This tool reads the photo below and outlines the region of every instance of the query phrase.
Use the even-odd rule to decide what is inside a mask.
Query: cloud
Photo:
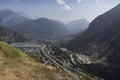
[[[66,4],[65,0],[57,0],[55,1],[64,7],[64,9],[69,10],[73,9],[72,8]]]
[[[59,2],[60,5],[64,5],[65,3],[65,1],[63,0],[56,0],[58,4]]]
[[[70,6],[66,5],[64,5],[64,8],[67,10],[71,10],[72,8]]]
[[[68,10],[72,10],[72,8],[68,5],[66,4],[65,0],[57,0],[55,1],[64,7],[64,9]],[[79,3],[83,0],[75,0]]]

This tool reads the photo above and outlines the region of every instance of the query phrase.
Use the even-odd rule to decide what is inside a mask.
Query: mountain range
[[[87,56],[88,60],[90,60],[91,63],[87,64],[76,64],[80,62],[75,62],[75,69],[76,67],[90,73],[101,77],[107,80],[120,80],[119,73],[120,75],[120,4],[115,7],[101,15],[97,17],[89,24],[90,23],[86,20],[85,19],[74,21],[68,24],[66,30],[66,25],[58,21],[49,19],[48,18],[30,19],[26,17],[22,14],[14,12],[8,9],[4,10],[0,10],[0,25],[5,26],[7,27],[0,27],[0,40],[7,42],[21,41],[25,39],[24,36],[23,35],[27,36],[27,37],[31,37],[33,39],[45,39],[49,40],[52,39],[56,39],[63,38],[63,35],[69,32],[72,33],[79,33],[79,35],[73,39],[68,42],[65,46],[68,50],[73,51],[73,53],[80,54]],[[74,62],[73,58],[72,56],[72,61]],[[74,63],[71,65],[74,66]],[[2,49],[1,46],[0,49]],[[1,52],[3,53],[5,53],[5,52]],[[24,34],[22,35],[19,34]]]
[[[12,11],[8,9],[3,9],[5,10],[0,10],[0,25],[10,27],[8,26],[12,26],[16,24],[21,23],[30,19],[25,18],[17,13]]]
[[[60,36],[67,32],[67,30],[64,24],[58,21],[53,20],[46,18],[31,19],[22,12],[23,13],[15,12],[14,12],[8,9],[4,9],[6,10],[0,10],[0,25],[2,26],[6,26],[6,27],[19,33],[22,34],[35,38],[46,39],[50,39],[59,38],[59,36]]]
[[[74,34],[79,33],[79,34],[85,30],[86,30],[89,24],[89,22],[85,19],[83,19],[72,21],[68,24],[66,25],[63,23],[59,21],[46,18],[31,19],[30,16],[27,15],[23,12],[15,12],[11,10],[7,9],[3,9],[5,10],[0,10],[0,25],[2,26],[6,26],[6,27],[19,33],[36,39],[58,39],[62,37],[67,33]]]
[[[76,51],[80,53],[90,57],[90,58],[93,63],[92,65],[87,65],[87,71],[93,73],[105,78],[105,79],[110,80],[119,80],[120,78],[119,76],[120,72],[120,39],[120,4],[115,7],[107,12],[99,16],[91,22],[87,30],[82,33],[78,36],[72,40],[67,44],[67,48],[73,51]]]
[[[20,33],[30,35],[35,37],[33,38],[37,37],[35,38],[40,38],[45,39],[43,38],[48,39],[53,39],[57,37],[58,36],[59,37],[61,35],[65,34],[66,30],[67,31],[64,24],[61,23],[57,21],[52,20],[45,18],[38,18],[40,19],[33,20],[29,20],[25,22],[24,21],[21,25],[21,23],[16,25],[10,28],[13,30]]]
[[[69,32],[73,34],[77,33],[81,33],[87,29],[89,24],[89,22],[85,19],[80,19],[78,20],[72,21],[66,25]]]

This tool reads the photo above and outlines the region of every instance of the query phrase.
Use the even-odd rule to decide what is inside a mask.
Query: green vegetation
[[[70,75],[62,70],[56,68],[52,66],[49,66],[44,64],[38,63],[30,58],[30,57],[24,54],[18,50],[3,42],[0,42],[0,80],[74,80],[74,78]]]
[[[22,56],[21,52],[18,50],[3,42],[0,42],[0,51],[2,51],[4,53],[5,57],[12,58],[18,58]]]

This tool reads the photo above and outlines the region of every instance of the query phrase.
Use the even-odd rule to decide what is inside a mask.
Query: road
[[[45,44],[42,48],[42,51],[45,56],[55,64],[61,68],[72,76],[77,80],[81,80],[73,74],[68,70],[64,68],[64,67],[59,64],[53,59],[48,55],[49,54],[45,52],[46,45]]]
[[[75,80],[80,80],[79,76],[76,73],[78,73],[86,77],[91,80],[96,80],[87,74],[85,74],[85,73],[78,71],[77,70],[69,66],[69,65],[65,64],[65,62],[64,63],[55,57],[56,57],[49,54],[45,49],[46,48],[46,44],[44,44],[44,46],[42,47],[42,51],[44,56],[46,56],[50,61],[52,61],[57,67],[59,67],[68,73],[69,74],[74,77],[73,78],[75,78]],[[72,70],[73,72],[70,71]],[[63,64],[61,65],[61,64]],[[69,69],[71,69],[69,70]],[[73,73],[74,72],[74,73]]]

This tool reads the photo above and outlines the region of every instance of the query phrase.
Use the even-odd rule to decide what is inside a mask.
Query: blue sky
[[[101,14],[107,11],[115,6],[120,3],[120,0],[0,0],[0,9],[4,9],[8,8],[16,12],[22,11],[25,12],[25,13],[35,17],[47,17],[47,18],[59,20],[64,21],[69,21],[77,19],[85,18],[89,21],[91,21],[96,17]]]

